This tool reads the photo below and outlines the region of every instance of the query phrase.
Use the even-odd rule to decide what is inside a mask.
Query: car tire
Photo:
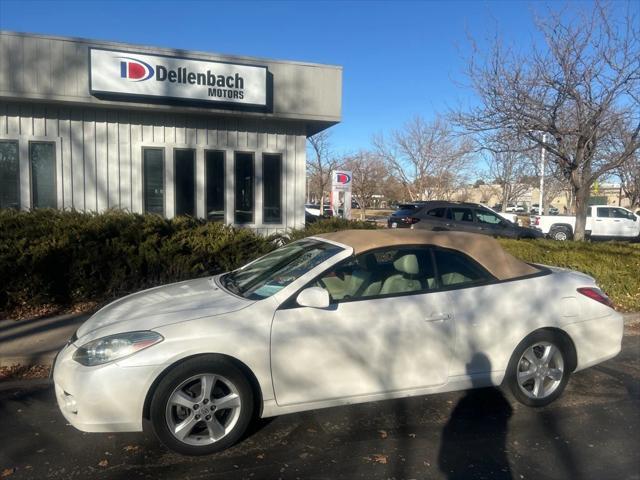
[[[565,389],[571,373],[571,363],[565,339],[554,332],[542,330],[533,333],[523,340],[516,348],[510,360],[505,378],[505,382],[514,396],[520,403],[532,407],[542,407],[551,403],[559,397]]]
[[[150,418],[153,431],[162,444],[174,452],[186,455],[205,455],[226,449],[238,441],[245,432],[252,419],[254,410],[254,398],[250,383],[240,369],[227,359],[213,355],[194,357],[179,364],[168,372],[157,385],[150,404]]]
[[[555,227],[551,230],[550,235],[551,238],[557,241],[564,241],[571,240],[572,236],[571,229],[565,226],[561,226],[559,227]]]

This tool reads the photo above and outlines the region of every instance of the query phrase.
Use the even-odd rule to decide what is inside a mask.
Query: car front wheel
[[[253,397],[251,387],[244,375],[234,364],[222,358],[205,356],[190,359],[172,369],[157,386],[150,405],[150,417],[153,430],[160,441],[171,450],[186,455],[205,455],[227,448],[239,440],[249,425],[253,412]]]
[[[570,375],[569,363],[562,338],[554,333],[541,331],[531,335],[518,346],[511,359],[507,374],[507,382],[511,391],[518,401],[528,406],[535,407],[541,407],[549,404],[559,397],[565,388]]]

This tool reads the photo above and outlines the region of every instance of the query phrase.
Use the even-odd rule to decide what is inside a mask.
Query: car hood
[[[147,330],[174,323],[205,317],[219,315],[239,310],[248,306],[254,302],[233,295],[218,286],[213,277],[208,277],[175,283],[138,292],[115,301],[102,308],[87,320],[76,332],[77,339],[92,333],[98,333],[102,336],[128,331]]]

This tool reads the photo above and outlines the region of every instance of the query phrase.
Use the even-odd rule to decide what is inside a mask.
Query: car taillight
[[[539,226],[540,224],[540,217],[538,216],[536,216],[534,220],[534,225]]]
[[[598,288],[590,287],[583,287],[577,289],[578,292],[585,296],[609,307],[615,309],[614,304],[606,294]]]
[[[420,220],[419,218],[411,217],[405,217],[402,219],[404,223],[406,223],[410,225],[412,225],[419,222]]]

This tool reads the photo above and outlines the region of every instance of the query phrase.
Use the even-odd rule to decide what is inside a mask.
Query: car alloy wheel
[[[226,449],[235,443],[243,436],[255,414],[255,394],[246,374],[232,361],[219,355],[201,355],[186,360],[170,368],[163,376],[153,391],[149,408],[149,418],[155,434],[162,443],[175,452],[187,455],[205,455]]]
[[[237,387],[227,378],[213,374],[201,374],[190,377],[174,389],[167,402],[165,415],[168,428],[177,440],[187,444],[196,446],[209,445],[222,439],[233,429],[239,419],[241,408],[241,399]]]
[[[520,342],[513,353],[509,363],[505,378],[505,382],[516,399],[527,406],[540,407],[548,405],[560,396],[566,387],[573,368],[571,341],[561,333],[547,330],[539,330],[532,333]]]
[[[568,234],[563,230],[558,230],[554,232],[553,237],[555,240],[560,241],[564,241],[568,240]]]
[[[517,382],[520,389],[526,396],[532,399],[545,399],[554,393],[558,388],[563,380],[565,363],[561,350],[549,342],[539,342],[532,345],[524,351],[518,363],[517,374]]]

